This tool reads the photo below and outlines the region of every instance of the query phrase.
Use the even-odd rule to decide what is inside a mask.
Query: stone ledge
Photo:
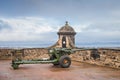
[[[113,66],[106,65],[102,62],[92,61],[84,61],[73,59],[71,60],[73,61],[80,62],[89,64],[101,66],[106,67],[114,68],[115,69],[119,69],[120,71],[120,66],[119,68],[120,64],[120,63],[114,63],[117,65]]]

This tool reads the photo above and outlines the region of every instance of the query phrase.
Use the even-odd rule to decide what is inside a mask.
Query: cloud
[[[85,28],[86,30],[90,24],[91,23],[87,23],[85,24],[80,24],[71,26],[75,29],[76,32],[83,32]]]
[[[101,32],[102,31],[107,32],[111,32],[120,31],[120,22],[108,22],[110,23],[106,22],[100,22],[102,23],[95,22],[97,23],[92,23],[86,27],[82,29],[84,30],[82,31],[100,31]]]
[[[56,42],[58,37],[57,33],[60,27],[64,26],[64,22],[61,24],[59,20],[45,18],[39,17],[25,17],[7,18],[2,18],[1,16],[0,21],[0,41],[47,41]],[[77,23],[72,24],[72,22],[70,23],[68,24],[73,27],[77,33],[76,38],[76,42],[83,41],[120,41],[120,24],[119,20],[117,21],[116,20],[112,21],[94,22],[89,22],[77,24]]]
[[[85,42],[83,41],[88,42],[94,42],[98,41],[96,42],[103,41],[103,42],[106,41],[104,42],[109,41],[107,42],[111,41],[115,41],[119,42],[120,40],[120,36],[119,38],[120,34],[120,22],[118,21],[114,21],[116,20],[112,21],[109,22],[107,21],[96,22],[87,24],[77,25],[78,27],[76,29],[77,33],[78,32],[76,36],[76,41],[79,42],[77,41],[81,42]]]
[[[43,40],[45,38],[43,34],[54,32],[55,32],[59,29],[56,28],[58,28],[54,22],[57,22],[53,20],[54,21],[47,20],[43,18],[31,17],[18,17],[16,18],[0,18],[0,41],[24,41],[39,40]]]

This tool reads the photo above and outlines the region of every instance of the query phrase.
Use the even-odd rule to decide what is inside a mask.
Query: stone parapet
[[[72,54],[69,56],[73,59],[72,60],[88,63],[102,66],[106,66],[114,68],[120,69],[120,49],[107,49],[101,48],[103,49],[98,49],[98,54],[101,56],[95,59],[94,60],[93,56],[91,56],[92,53],[91,52],[93,51],[89,50],[77,51],[73,54]]]
[[[95,57],[91,55],[92,53],[92,51],[91,50],[87,50],[77,51],[69,56],[73,59],[72,60],[88,63],[93,64],[94,64],[102,66],[106,66],[114,68],[120,69],[120,49],[110,49],[100,48],[98,49],[97,49],[99,56],[95,58],[93,58]],[[21,58],[25,60],[33,59],[48,58],[49,58],[48,51],[46,48],[27,48],[23,49],[23,54],[19,54],[23,57]],[[11,52],[15,49],[0,49],[0,59],[12,59],[12,57]]]

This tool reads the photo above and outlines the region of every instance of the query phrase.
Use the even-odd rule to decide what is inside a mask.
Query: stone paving
[[[94,65],[87,64],[83,63],[76,62],[72,62],[72,66],[71,64],[70,68],[61,68],[58,66],[54,66],[51,64],[28,64],[20,65],[20,68],[17,70],[13,70],[11,66],[10,65],[11,61],[9,60],[0,60],[0,80],[120,80],[120,70],[116,69],[114,69],[106,67],[102,67]]]

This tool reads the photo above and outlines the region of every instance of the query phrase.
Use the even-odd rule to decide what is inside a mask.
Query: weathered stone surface
[[[55,47],[59,47],[59,48],[63,47],[63,44],[67,45],[64,47],[70,48],[74,48],[75,46],[75,37],[76,33],[72,27],[68,24],[68,22],[66,22],[66,24],[62,27],[60,28],[58,33],[57,33],[59,37],[58,41],[53,45],[51,46],[52,48]],[[66,40],[63,40],[64,39]]]
[[[46,58],[49,57],[48,54],[48,50],[44,48],[25,48],[27,49],[23,49],[23,53],[18,53],[14,55],[18,58],[18,56],[21,60],[21,58],[25,60],[34,59]],[[12,51],[16,50],[14,49],[0,49],[0,59],[9,59],[13,58],[11,57],[12,55]]]
[[[72,54],[69,56],[73,59],[71,60],[74,60],[87,63],[99,65],[103,66],[107,66],[120,69],[120,50],[118,49],[98,49],[98,52],[100,56],[100,58],[93,59],[95,58],[91,57],[91,50],[87,50],[77,51],[73,54]],[[27,49],[22,49],[24,50],[24,54],[19,54],[18,57],[22,56],[21,58],[26,60],[33,59],[48,58],[49,58],[48,54],[48,50],[45,48],[25,48]],[[0,49],[0,59],[11,59],[11,51],[15,50],[13,49]]]
[[[11,51],[14,49],[0,49],[0,59],[11,59]]]
[[[49,57],[48,54],[48,50],[44,48],[35,48],[37,49],[33,48],[35,49],[24,49],[24,59],[28,59],[26,60],[31,59],[35,59],[48,58]]]
[[[77,51],[73,54],[71,54],[71,58],[74,60],[82,62],[86,62],[87,63],[99,65],[103,66],[107,66],[120,69],[120,49],[98,49],[98,52],[100,56],[101,57],[94,60],[93,56],[92,58],[91,56],[91,52],[93,51],[87,50],[81,51]]]

